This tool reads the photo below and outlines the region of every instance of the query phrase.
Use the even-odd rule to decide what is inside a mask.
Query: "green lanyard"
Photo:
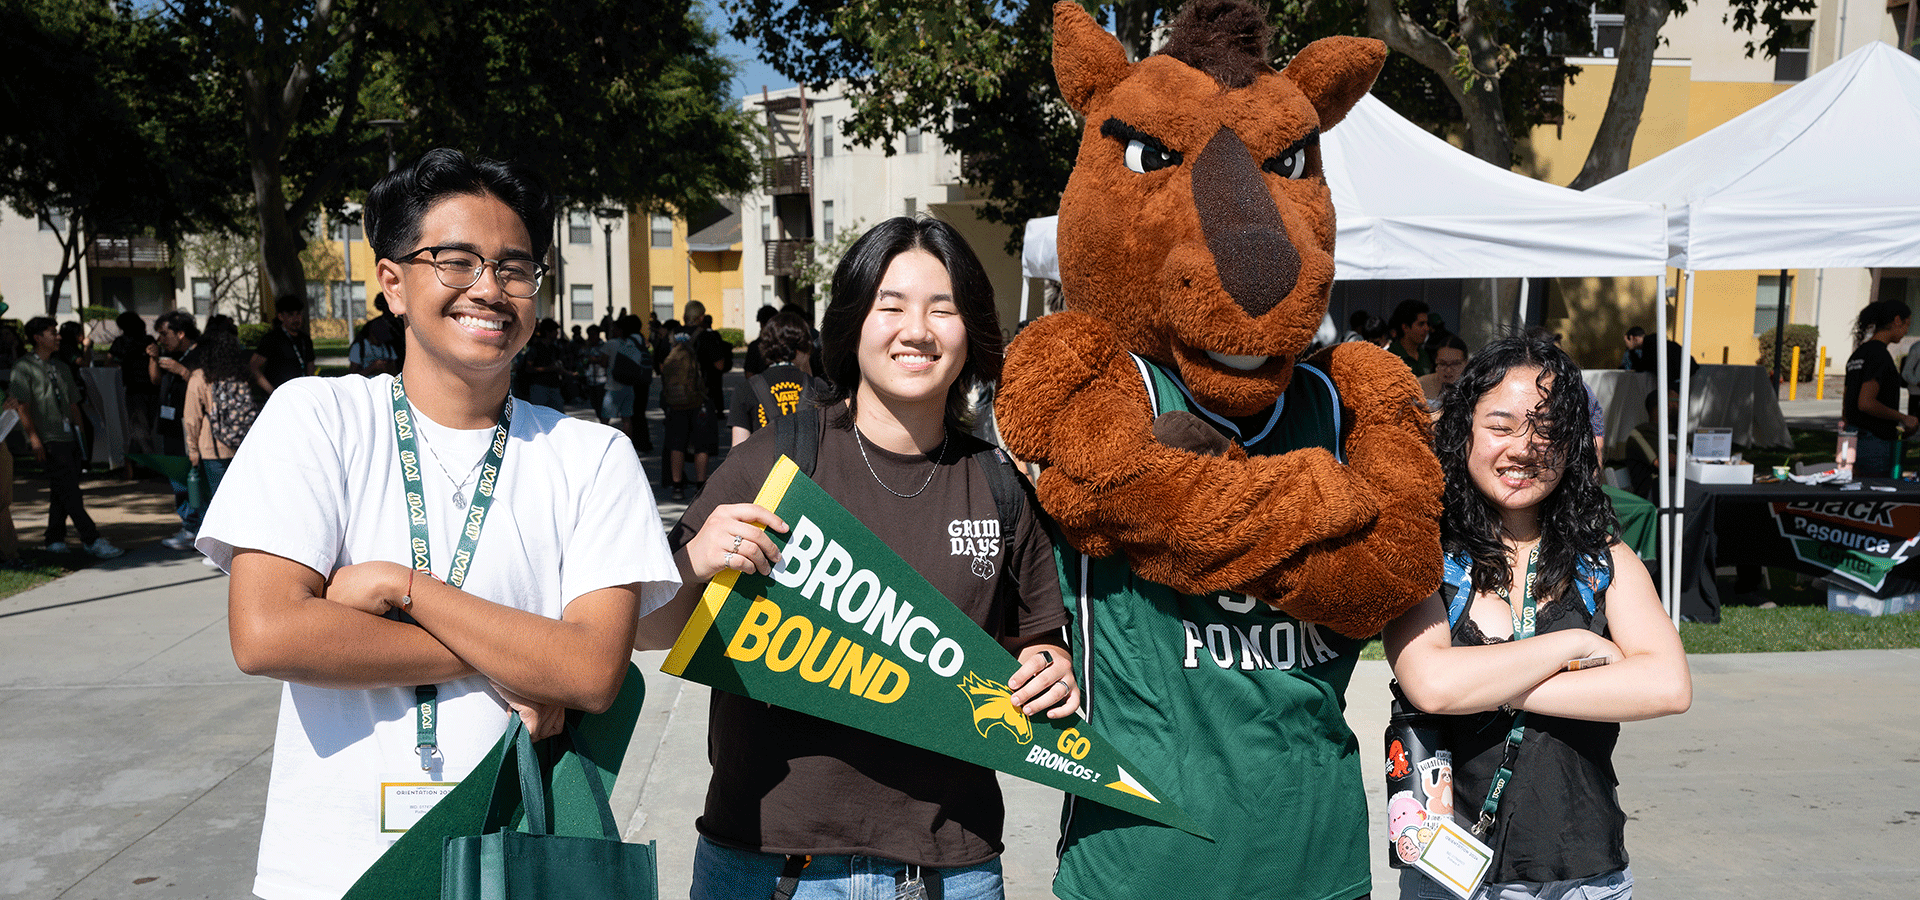
[[[407,401],[402,377],[392,381],[391,400],[401,472],[405,486],[411,541],[413,569],[432,577],[429,535],[419,453],[412,412]],[[512,404],[510,397],[504,406],[472,498],[468,506],[466,520],[445,583],[457,589],[465,582],[492,499],[508,442]],[[437,750],[437,688],[432,685],[416,686],[418,751],[422,770],[430,770]]]
[[[1512,768],[1524,736],[1524,727],[1527,713],[1523,710],[1515,713],[1513,723],[1508,733],[1502,762],[1494,777],[1477,822],[1471,829],[1475,836],[1485,836],[1492,827],[1502,794],[1512,777]],[[1539,552],[1537,543],[1529,555],[1522,591],[1523,597],[1520,611],[1514,622],[1513,640],[1517,641],[1534,635],[1536,622],[1536,604],[1534,592]],[[1507,592],[1501,591],[1502,599],[1507,599]]]

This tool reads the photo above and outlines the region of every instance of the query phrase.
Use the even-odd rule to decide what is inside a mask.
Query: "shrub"
[[[89,324],[94,321],[103,320],[113,321],[122,311],[118,308],[92,305],[82,307],[79,311],[79,318],[83,324]]]
[[[1792,356],[1794,347],[1800,347],[1800,360],[1799,381],[1808,382],[1813,380],[1817,367],[1818,339],[1819,335],[1817,326],[1805,324],[1791,324],[1786,326],[1784,347],[1781,359],[1782,372],[1774,373],[1777,381],[1788,378],[1793,364]],[[1772,372],[1776,334],[1776,329],[1769,329],[1759,337],[1760,353],[1758,364]]]
[[[237,324],[237,328],[241,342],[245,345],[251,347],[256,346],[273,325],[269,323],[250,322]]]
[[[739,328],[721,328],[717,330],[721,337],[729,343],[736,347],[741,347],[746,343],[743,329]]]

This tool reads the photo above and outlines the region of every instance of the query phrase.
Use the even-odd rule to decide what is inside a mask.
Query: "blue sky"
[[[707,26],[720,35],[720,55],[731,58],[739,68],[731,95],[737,98],[753,93],[758,94],[763,86],[770,91],[793,86],[792,82],[781,76],[754,56],[749,47],[727,35],[727,17],[714,0],[702,0],[697,4],[702,10]]]

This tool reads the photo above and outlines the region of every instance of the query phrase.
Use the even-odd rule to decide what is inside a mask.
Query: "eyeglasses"
[[[426,260],[434,269],[439,282],[450,289],[463,290],[473,287],[488,264],[493,266],[496,279],[505,293],[516,298],[529,298],[535,295],[547,266],[530,259],[516,258],[489,260],[465,249],[430,245],[396,259],[398,263],[418,262],[420,254],[429,254],[431,258]]]

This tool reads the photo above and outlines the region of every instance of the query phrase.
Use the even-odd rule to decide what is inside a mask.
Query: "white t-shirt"
[[[329,575],[342,566],[374,560],[411,564],[405,496],[390,405],[391,375],[368,378],[299,378],[283,385],[266,405],[223,479],[222,490],[204,520],[195,546],[226,569],[237,547],[266,551]],[[616,430],[516,400],[500,481],[463,589],[478,596],[557,620],[571,599],[602,588],[640,582],[642,615],[670,600],[680,580],[629,438]],[[379,832],[379,782],[420,779],[414,689],[338,690],[288,683],[283,691],[254,893],[269,900],[338,899],[397,836]],[[455,480],[467,480],[463,494],[472,496],[474,465],[484,454],[493,430],[455,431],[417,414],[433,571],[444,578],[465,513],[452,502]],[[439,686],[438,742],[444,761],[440,776],[455,781],[469,773],[509,725],[508,711],[480,675]]]

